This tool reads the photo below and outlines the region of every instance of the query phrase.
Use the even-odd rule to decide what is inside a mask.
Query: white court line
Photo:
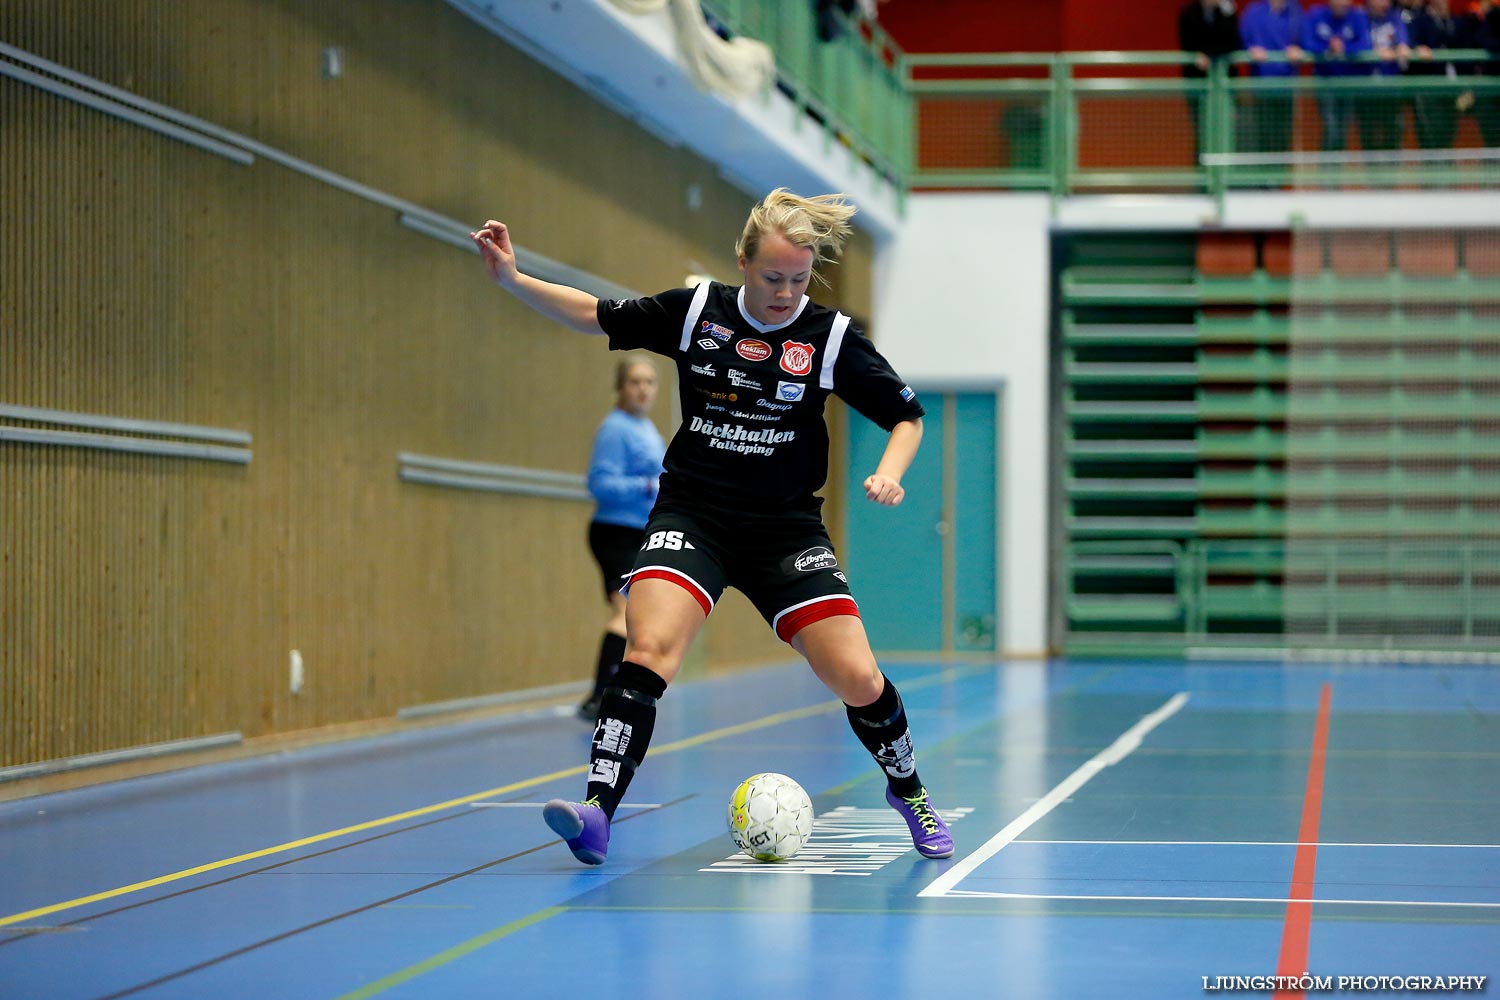
[[[1318,842],[1309,844],[1298,842],[1220,841],[1156,841],[1134,840],[1068,840],[1018,839],[1014,843],[1023,844],[1174,846],[1283,846],[1298,847],[1302,846],[1360,848],[1418,848],[1463,849],[1500,849],[1500,845],[1490,844],[1381,843]]]
[[[1174,901],[1228,903],[1264,903],[1287,904],[1287,897],[1179,896],[1149,895],[1038,894],[991,891],[954,890],[945,893],[946,897],[1039,900],[1126,901]],[[1315,898],[1306,901],[1315,904],[1390,906],[1460,907],[1467,908],[1500,908],[1500,902],[1449,902],[1426,900],[1371,900]]]
[[[1185,705],[1189,697],[1186,692],[1179,692],[1156,710],[1140,719],[1112,744],[1080,767],[973,853],[952,866],[919,893],[917,897],[938,897],[946,895],[963,879],[1085,784],[1106,767],[1116,764],[1138,748],[1144,737]]]

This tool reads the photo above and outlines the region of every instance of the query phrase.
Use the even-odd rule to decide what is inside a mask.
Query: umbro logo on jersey
[[[789,340],[783,343],[780,361],[780,367],[792,375],[803,376],[809,374],[811,370],[814,347],[810,344],[802,343]]]
[[[763,361],[770,357],[773,348],[767,343],[757,339],[744,339],[735,344],[735,350],[742,357],[750,361]]]
[[[784,401],[792,402],[803,400],[805,389],[805,384],[779,381],[777,385],[777,398]]]
[[[703,338],[696,342],[699,347],[708,350],[716,350],[721,346],[717,341],[709,338]]]
[[[727,342],[733,338],[733,331],[720,325],[707,321],[703,321],[700,332],[709,334],[714,338],[721,341]]]

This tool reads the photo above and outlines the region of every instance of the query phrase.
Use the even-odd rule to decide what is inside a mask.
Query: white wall
[[[878,247],[875,260],[874,333],[882,353],[904,377],[914,382],[1005,381],[1000,547],[1002,573],[1000,621],[1003,647],[1008,653],[1039,654],[1047,648],[1049,425],[1049,251],[1050,199],[1047,195],[1010,193],[912,194],[899,237]]]

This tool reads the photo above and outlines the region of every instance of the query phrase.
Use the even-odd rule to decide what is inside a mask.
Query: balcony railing
[[[1065,194],[1095,190],[1197,190],[1216,193],[1239,187],[1485,187],[1500,181],[1500,158],[1484,146],[1500,144],[1500,77],[1475,75],[1472,68],[1495,55],[1467,49],[1439,55],[1458,69],[1458,75],[1241,76],[1247,53],[1216,62],[1206,78],[1182,78],[1180,69],[1192,59],[1181,52],[1072,52],[1068,54],[906,55],[907,88],[916,98],[916,155],[907,183],[914,187],[1032,187]]]
[[[1500,78],[1472,74],[1475,64],[1496,57],[1476,49],[1438,53],[1440,63],[1454,63],[1459,75],[1240,76],[1250,56],[1240,53],[1213,65],[1207,78],[1183,79],[1179,70],[1193,59],[1185,53],[1092,53],[905,56],[908,91],[916,98],[917,149],[908,183],[914,187],[1035,188],[1060,194],[1105,190],[1168,190],[1218,193],[1235,188],[1484,186],[1500,182],[1500,160],[1490,147],[1500,143]]]
[[[898,188],[1034,189],[1061,195],[1094,191],[1185,191],[1221,194],[1231,189],[1297,187],[1476,187],[1500,184],[1500,77],[1476,74],[1479,64],[1500,57],[1480,50],[1447,51],[1409,60],[1413,67],[1454,64],[1458,75],[1392,74],[1324,78],[1304,65],[1294,77],[1250,77],[1245,52],[1214,63],[1206,78],[1184,78],[1180,72],[1194,57],[1180,52],[1108,52],[915,55],[903,52],[876,22],[836,15],[834,36],[820,39],[812,3],[765,3],[754,0],[705,0],[705,10],[723,31],[759,39],[775,50],[779,87],[803,108],[828,142],[843,144]]]

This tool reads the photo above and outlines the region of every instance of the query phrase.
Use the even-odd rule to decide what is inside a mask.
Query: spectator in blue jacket
[[[1301,47],[1303,14],[1298,0],[1257,0],[1247,7],[1239,19],[1241,40],[1252,61],[1252,76],[1267,78],[1294,77],[1298,71],[1297,62],[1304,56]],[[1254,152],[1290,152],[1295,91],[1257,88],[1251,92],[1253,103],[1248,110],[1249,131],[1241,147]]]
[[[1461,105],[1472,103],[1472,93],[1457,88],[1465,71],[1461,65],[1442,59],[1444,49],[1467,48],[1463,23],[1452,12],[1449,0],[1429,0],[1425,8],[1417,12],[1410,27],[1410,41],[1414,55],[1409,68],[1410,75],[1424,79],[1444,77],[1455,84],[1455,89],[1424,89],[1414,97],[1414,125],[1419,146],[1424,149],[1453,147]]]
[[[600,646],[593,688],[578,708],[580,719],[596,722],[601,697],[623,656],[626,644],[626,600],[619,590],[644,541],[644,530],[659,489],[666,444],[648,415],[657,394],[657,374],[653,362],[636,356],[622,361],[615,372],[616,407],[607,415],[596,433],[587,479],[588,490],[596,500],[596,510],[589,527],[589,545],[602,573],[605,597],[611,608]]]
[[[1303,25],[1303,46],[1308,53],[1319,58],[1315,70],[1319,76],[1329,80],[1370,75],[1370,65],[1358,57],[1371,50],[1369,23],[1364,11],[1354,7],[1351,0],[1329,0],[1310,9]],[[1346,91],[1326,88],[1319,93],[1318,101],[1322,125],[1322,149],[1327,152],[1346,149],[1347,134],[1355,104],[1353,95]]]
[[[1381,61],[1373,65],[1373,86],[1394,83],[1394,76],[1406,68],[1411,53],[1406,22],[1402,11],[1394,6],[1393,0],[1366,0],[1365,12],[1368,20],[1372,50]],[[1389,150],[1399,148],[1404,132],[1403,101],[1398,97],[1377,93],[1357,101],[1358,127],[1361,147],[1366,150]]]

